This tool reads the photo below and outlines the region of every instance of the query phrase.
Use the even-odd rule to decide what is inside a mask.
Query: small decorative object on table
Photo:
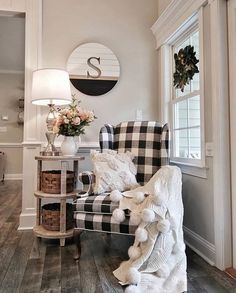
[[[53,129],[54,133],[60,135],[64,135],[64,139],[61,146],[61,151],[64,156],[72,156],[76,154],[77,150],[77,145],[74,139],[75,136],[79,136],[85,133],[84,127],[89,125],[96,118],[93,111],[82,109],[79,105],[80,102],[76,99],[74,95],[73,96],[72,102],[69,107],[63,108],[58,110],[59,115],[55,121]]]

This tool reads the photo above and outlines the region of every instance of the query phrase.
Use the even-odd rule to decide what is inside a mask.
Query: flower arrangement
[[[72,136],[78,136],[85,133],[85,129],[84,128],[85,126],[89,126],[91,122],[93,122],[96,118],[93,111],[86,110],[81,108],[79,105],[80,101],[76,100],[75,96],[73,96],[72,101],[72,102],[68,107],[64,108],[58,109],[58,116],[55,121],[54,124],[53,128],[53,132],[59,134],[57,135]]]

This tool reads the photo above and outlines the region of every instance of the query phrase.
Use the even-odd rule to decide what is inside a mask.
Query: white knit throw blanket
[[[131,211],[131,220],[135,222],[139,216],[140,222],[135,234],[135,240],[133,245],[129,252],[130,259],[122,263],[119,268],[112,272],[122,285],[131,285],[126,288],[125,292],[129,293],[133,292],[164,293],[179,293],[187,291],[186,262],[185,247],[183,239],[183,229],[182,231],[183,217],[182,190],[181,172],[179,168],[174,166],[164,166],[154,175],[146,185],[124,193],[124,197],[120,201],[119,209],[123,210],[129,208]],[[140,200],[142,193],[146,194],[144,200]]]

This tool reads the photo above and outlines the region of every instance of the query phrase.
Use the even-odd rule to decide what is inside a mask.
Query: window
[[[188,85],[186,85],[182,93],[180,89],[172,88],[171,112],[172,114],[172,136],[173,141],[171,153],[171,160],[180,163],[188,164],[196,166],[204,166],[204,161],[202,132],[201,105],[201,94],[200,73],[196,73]],[[200,42],[198,25],[195,24],[178,38],[172,45],[172,60],[174,60],[174,53],[177,53],[180,49],[190,45],[194,46],[194,50],[196,54],[197,59],[199,59],[198,68],[200,63]],[[173,61],[173,63],[173,73],[175,70]]]

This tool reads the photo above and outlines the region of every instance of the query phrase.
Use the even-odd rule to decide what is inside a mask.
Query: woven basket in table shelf
[[[42,226],[46,229],[52,231],[60,231],[60,203],[49,203],[51,204],[46,204],[42,206]],[[66,230],[74,228],[73,227],[73,208],[72,204],[67,203],[66,206]]]
[[[50,170],[46,171],[42,171],[41,174],[41,190],[46,193],[55,194],[60,194],[61,192],[61,171],[59,170]],[[74,190],[75,180],[75,173],[72,171],[67,171],[67,175],[66,182],[67,189],[66,192],[68,193],[73,191]]]

